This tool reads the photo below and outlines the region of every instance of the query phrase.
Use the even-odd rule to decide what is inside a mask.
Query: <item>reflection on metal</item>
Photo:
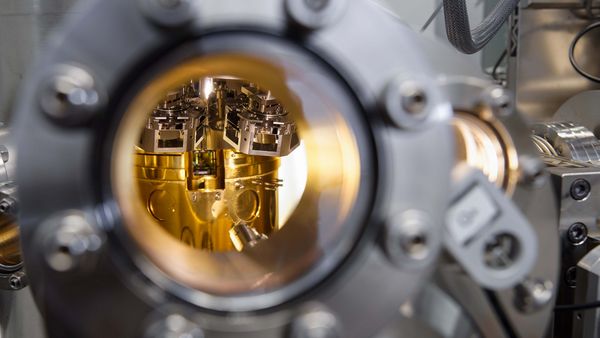
[[[589,272],[594,274],[600,278],[600,246],[597,246],[586,254],[577,264],[577,266]]]
[[[551,156],[561,156],[568,159],[576,161],[587,162],[594,164],[600,164],[600,141],[590,130],[583,126],[573,122],[548,122],[538,124],[533,127],[534,136],[533,140],[537,147],[543,154]]]
[[[135,172],[141,199],[157,222],[174,237],[194,248],[210,251],[242,250],[255,245],[258,239],[265,238],[282,226],[278,222],[279,205],[278,190],[283,184],[278,177],[280,162],[279,156],[288,155],[298,144],[290,149],[289,139],[294,135],[297,140],[295,123],[288,121],[280,125],[280,117],[285,117],[285,111],[279,102],[272,98],[261,96],[258,88],[241,80],[203,79],[198,84],[190,83],[166,94],[149,118],[141,137],[141,143],[136,154]],[[272,151],[254,149],[253,142],[246,143],[251,148],[230,147],[231,139],[227,136],[230,130],[236,130],[235,137],[246,137],[246,130],[252,134],[255,141],[264,146],[272,146]],[[250,127],[245,118],[249,113],[254,119]],[[214,93],[208,90],[207,81],[213,81]],[[282,131],[282,135],[272,138],[266,137],[272,133]],[[204,90],[200,93],[200,85],[204,85]],[[256,156],[268,153],[272,156]]]
[[[457,145],[457,160],[479,169],[487,176],[490,181],[500,188],[507,190],[514,188],[508,186],[510,181],[507,176],[510,174],[509,159],[506,149],[513,146],[511,140],[503,140],[500,133],[496,131],[498,124],[496,126],[473,114],[461,112],[457,112],[452,122],[455,130]]]
[[[123,215],[128,237],[136,241],[155,268],[187,287],[220,296],[281,287],[311,272],[310,267],[331,250],[342,250],[343,236],[354,236],[358,223],[348,230],[343,226],[354,211],[361,171],[355,131],[341,115],[356,108],[345,104],[343,109],[332,109],[319,91],[315,96],[312,88],[292,92],[279,64],[248,56],[228,54],[195,58],[169,69],[155,78],[129,104],[112,147],[113,179],[111,183]],[[206,78],[213,79],[212,91],[224,90],[225,111],[233,111],[245,99],[241,90],[243,84],[255,83],[257,88],[269,88],[296,125],[302,143],[287,156],[257,156],[238,152],[222,141],[224,132],[220,130],[218,105],[211,102],[219,96],[210,93]],[[189,83],[190,79],[198,79],[190,106],[199,121],[195,130],[196,149],[185,152],[150,152],[140,146],[139,134],[131,133],[147,123],[168,93]],[[269,238],[237,252],[229,230],[241,222]],[[284,183],[280,181],[281,165],[288,157],[296,162],[286,165],[286,173],[296,167],[306,167],[306,176],[293,177]],[[299,185],[300,189],[291,189],[292,195],[278,193],[291,185]],[[278,213],[289,215],[289,219],[279,220]],[[137,144],[136,153],[132,155],[132,147]]]
[[[18,225],[16,220],[17,214],[16,186],[13,182],[6,182],[0,186],[0,271],[14,271],[19,269],[22,264],[22,262]]]
[[[583,91],[600,88],[598,84],[593,83],[580,75],[574,70],[569,61],[568,52],[571,43],[577,32],[587,26],[590,22],[582,13],[582,1],[577,0],[551,1],[530,0],[528,6],[519,10],[515,26],[510,31],[515,34],[514,39],[514,51],[509,58],[508,85],[516,92],[517,106],[518,110],[528,116],[545,120],[551,118],[566,101],[573,96]],[[600,53],[600,46],[597,42],[598,35],[595,33],[581,40],[576,51],[576,57],[584,68],[593,74],[600,74],[600,65],[594,57]],[[562,8],[556,8],[556,3],[562,3]]]

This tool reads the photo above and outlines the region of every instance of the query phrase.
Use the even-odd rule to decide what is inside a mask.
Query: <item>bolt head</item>
[[[340,338],[341,334],[337,319],[334,315],[322,306],[315,304],[311,304],[306,306],[305,306],[301,313],[294,319],[290,327],[290,331],[289,338]]]
[[[342,16],[346,9],[348,4],[348,0],[285,0],[285,7],[288,15],[292,22],[308,30],[315,30],[334,23]]]
[[[101,94],[97,88],[97,84],[91,74],[82,68],[72,65],[61,65],[54,70],[51,75],[44,80],[39,94],[40,106],[43,112],[51,119],[61,124],[70,125],[79,125],[88,122],[101,105]]]
[[[0,157],[4,163],[6,163],[8,162],[10,157],[9,156],[9,152],[7,147],[3,145],[0,145]]]
[[[411,210],[389,220],[385,228],[385,233],[383,241],[384,250],[390,262],[399,267],[420,268],[428,264],[435,256],[436,249],[439,245],[439,236],[436,236],[426,214],[420,211]]]
[[[430,98],[424,85],[417,81],[400,79],[394,79],[386,88],[382,96],[383,107],[388,118],[395,126],[407,129],[416,129],[424,126],[429,119],[430,111]]]
[[[16,201],[10,197],[6,197],[0,200],[0,214],[6,215],[9,214],[16,214]]]
[[[546,167],[539,157],[535,156],[525,155],[519,156],[519,161],[520,181],[524,184],[534,187],[539,187],[543,185],[546,181],[548,176],[545,170]]]
[[[197,0],[138,0],[140,9],[146,18],[154,24],[165,29],[179,29],[189,25],[196,19]]]
[[[566,285],[570,288],[575,288],[577,283],[577,267],[575,266],[571,266],[565,271],[564,280]]]
[[[567,231],[567,239],[571,244],[576,245],[581,245],[587,240],[588,232],[587,226],[582,223],[578,222],[573,224],[572,224]]]
[[[146,330],[144,337],[149,338],[204,338],[204,332],[199,326],[192,322],[182,315],[177,313],[172,313],[152,323]]]
[[[576,179],[572,184],[570,188],[570,194],[573,199],[577,201],[582,201],[586,199],[590,195],[591,191],[591,186],[590,184],[587,180],[583,179]]]
[[[520,311],[524,313],[532,313],[540,310],[550,303],[554,294],[554,284],[548,280],[527,278],[526,280],[515,287],[515,307]]]
[[[27,284],[27,279],[26,274],[22,271],[20,271],[13,274],[9,277],[9,285],[12,290],[19,290],[24,288]]]
[[[91,270],[95,265],[98,254],[103,244],[103,237],[87,219],[84,214],[77,212],[68,212],[66,214],[52,218],[45,223],[45,227],[49,234],[45,242],[45,247],[46,261],[50,268],[58,272],[65,272],[77,270]]]
[[[517,261],[520,253],[520,244],[516,237],[510,234],[501,233],[503,234],[496,234],[486,243],[484,251],[484,260],[486,265],[492,269],[501,270],[509,268]]]
[[[512,97],[508,91],[502,87],[498,86],[493,86],[486,91],[486,95],[485,100],[489,103],[491,107],[496,109],[499,114],[503,116],[512,114],[511,104],[512,106]]]

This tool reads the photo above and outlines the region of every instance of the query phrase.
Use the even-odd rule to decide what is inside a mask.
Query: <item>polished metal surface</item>
[[[63,48],[50,48],[39,63],[40,73],[33,74],[18,107],[18,121],[23,207],[25,256],[36,294],[46,313],[71,320],[51,322],[49,336],[105,337],[138,335],[140,323],[159,314],[166,320],[175,312],[194,313],[183,317],[201,327],[206,337],[279,337],[288,332],[288,325],[302,318],[302,305],[314,302],[333,317],[342,337],[367,337],[390,321],[400,305],[418,293],[434,266],[391,262],[377,239],[388,224],[414,225],[413,214],[423,215],[431,231],[425,242],[418,232],[399,244],[409,255],[397,259],[419,259],[425,251],[433,262],[441,248],[441,232],[453,163],[451,110],[419,51],[405,48],[418,40],[414,33],[367,1],[352,1],[340,17],[315,30],[303,31],[304,39],[286,35],[290,27],[299,23],[280,1],[240,2],[236,0],[200,3],[183,15],[179,3],[152,2],[150,7],[117,0],[103,0],[90,3],[81,19],[72,21],[62,32]],[[310,159],[306,198],[285,226],[272,237],[241,253],[199,253],[168,239],[163,230],[145,226],[144,215],[134,211],[131,146],[138,137],[132,130],[147,118],[148,109],[166,88],[180,81],[191,68],[197,76],[210,71],[219,75],[247,75],[274,84],[273,92],[295,116],[305,115],[298,131]],[[95,108],[91,117],[105,126],[69,125],[43,115],[34,97],[45,79],[56,79],[55,66],[66,62],[78,64],[90,74],[99,93],[107,93],[116,106]],[[98,266],[85,273],[60,272],[63,283],[50,276],[57,271],[40,257],[39,242],[54,236],[50,220],[73,208],[87,215],[92,227],[106,234],[106,242],[98,254]],[[427,98],[427,124],[411,131],[385,122],[378,108],[385,88],[399,77],[419,83]],[[141,58],[151,57],[160,46],[170,46],[167,53],[151,60],[140,74],[130,74]],[[245,286],[232,294],[211,292],[203,282],[212,278],[212,285],[227,291],[230,286]],[[171,34],[190,37],[190,43],[174,47]],[[128,316],[98,308],[116,305],[127,310]],[[47,199],[52,187],[61,187],[61,199]],[[44,162],[43,179],[31,163]],[[371,24],[358,28],[355,24],[367,17]],[[251,31],[232,33],[231,27],[246,27]],[[370,321],[358,320],[368,307]],[[165,74],[164,80],[147,87],[143,86]],[[407,215],[408,221],[394,222],[399,215]],[[103,164],[90,171],[90,161]],[[157,20],[156,13],[166,14],[166,20]],[[426,184],[414,177],[427,177]],[[125,72],[134,76],[125,82]],[[286,87],[296,95],[285,94]]]
[[[534,135],[543,138],[550,143],[551,150],[549,147],[544,153],[548,155],[557,154],[557,156],[561,156],[572,160],[596,164],[600,164],[600,140],[596,138],[593,132],[581,125],[571,122],[567,122],[557,121],[538,124],[534,125],[533,129]],[[542,141],[539,146],[543,148],[544,142]]]
[[[491,82],[474,64],[435,42],[426,41],[369,0],[221,0],[217,1],[91,0],[72,10],[69,1],[23,1],[0,7],[0,113],[13,96],[28,53],[36,51],[50,21],[66,12],[78,12],[55,35],[32,70],[16,104],[18,157],[0,130],[0,181],[12,179],[18,161],[20,203],[13,197],[14,185],[0,185],[0,217],[19,208],[26,269],[0,273],[0,286],[19,290],[29,281],[46,324],[43,330],[27,289],[0,296],[0,312],[12,314],[0,324],[9,336],[52,337],[344,338],[383,337],[544,337],[551,325],[554,337],[593,337],[600,326],[600,310],[554,312],[553,306],[594,302],[600,294],[600,277],[579,267],[596,270],[600,192],[600,124],[598,87],[576,74],[569,63],[567,49],[576,32],[587,23],[584,0],[524,0],[512,21],[507,89]],[[0,223],[0,267],[21,268],[15,218]],[[596,35],[589,35],[576,48],[577,60],[590,72],[598,71]],[[15,34],[16,23],[2,32],[13,16],[29,27]],[[20,327],[22,313],[31,318],[31,327]],[[25,42],[13,51],[5,51],[12,41]],[[284,191],[290,187],[297,196],[290,202]],[[591,251],[588,264],[579,259]]]
[[[518,18],[518,26],[512,29],[515,35],[514,53],[509,56],[509,63],[508,82],[509,86],[516,94],[517,109],[529,117],[544,120],[550,119],[569,98],[583,91],[599,88],[599,85],[588,80],[579,75],[570,64],[568,54],[569,47],[577,32],[589,24],[589,20],[579,18],[571,9],[539,9],[528,7],[519,9]],[[594,60],[593,55],[600,53],[600,44],[596,43],[598,35],[594,33],[580,42],[576,55],[587,71],[593,74],[600,74],[600,66]]]

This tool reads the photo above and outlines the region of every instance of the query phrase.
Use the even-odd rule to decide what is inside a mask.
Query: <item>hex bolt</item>
[[[420,87],[414,83],[408,83],[404,84],[401,88],[401,93],[400,91],[402,106],[405,111],[418,118],[424,117],[424,113],[427,105],[427,96],[423,88]]]
[[[587,180],[583,179],[579,178],[581,179],[576,179],[571,185],[570,190],[570,194],[573,199],[579,201],[585,200],[590,194],[591,190],[591,186],[589,182]]]
[[[521,155],[519,159],[520,181],[525,184],[535,187],[538,187],[542,185],[546,182],[547,175],[545,170],[546,166],[540,158],[536,156],[526,155]]]
[[[532,313],[540,310],[549,304],[552,299],[554,292],[554,284],[548,280],[527,278],[525,281],[517,285],[514,290],[515,300],[515,307],[520,311],[524,313]]]
[[[161,28],[170,29],[179,29],[192,23],[196,18],[196,10],[198,0],[193,1],[191,0],[139,0],[138,2],[141,10],[145,17],[153,23]]]
[[[147,328],[144,337],[149,338],[204,338],[204,332],[200,327],[180,314],[174,313],[175,314],[170,314],[156,321]]]
[[[579,222],[572,224],[567,231],[567,238],[570,243],[574,245],[580,245],[584,243],[587,239],[588,233],[588,229],[586,225],[580,222]]]
[[[289,338],[340,338],[341,336],[340,328],[336,317],[330,312],[322,306],[314,304],[310,304],[303,309],[302,311],[292,322],[289,333]]]
[[[498,109],[498,113],[503,116],[511,115],[512,111],[510,108],[511,106],[512,98],[507,90],[499,86],[493,86],[486,91],[486,96],[485,100],[494,108]]]
[[[408,267],[419,268],[426,265],[433,256],[436,241],[426,214],[420,211],[410,210],[397,217],[390,219],[385,228],[385,234],[383,240],[383,244],[384,250],[389,260],[395,265],[401,267]]]
[[[288,16],[293,23],[307,30],[315,30],[334,23],[338,19],[342,16],[348,4],[348,0],[285,0],[285,6]]]
[[[577,268],[574,266],[570,266],[566,271],[564,277],[565,282],[567,286],[571,288],[575,288],[577,283],[576,281],[577,277]]]
[[[7,163],[9,160],[9,151],[7,147],[3,145],[0,145],[0,157],[4,163]]]
[[[97,260],[100,250],[103,244],[103,237],[81,212],[73,211],[52,218],[45,222],[43,229],[50,232],[45,241],[45,247],[46,261],[50,268],[58,272],[85,271],[93,269]]]
[[[518,240],[511,234],[495,234],[486,244],[484,250],[484,261],[487,266],[493,269],[500,270],[506,269],[514,265],[519,256],[520,246]]]
[[[408,129],[415,129],[424,125],[427,120],[429,113],[429,96],[424,86],[415,80],[395,79],[389,84],[384,92],[382,99],[383,103],[383,107],[388,118],[395,126]]]
[[[9,285],[12,290],[19,290],[23,288],[27,285],[27,278],[26,274],[22,271],[20,271],[13,273],[9,278]]]
[[[70,125],[79,125],[88,122],[90,119],[99,108],[101,103],[101,95],[97,87],[97,83],[89,72],[80,67],[72,65],[61,65],[55,69],[47,79],[43,81],[39,94],[40,106],[43,112],[51,119],[61,124]]]
[[[5,197],[1,199],[0,200],[0,214],[6,215],[7,214],[16,214],[17,204],[16,200],[10,197]]]

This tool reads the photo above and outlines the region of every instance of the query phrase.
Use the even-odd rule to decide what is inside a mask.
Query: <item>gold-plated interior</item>
[[[197,58],[181,64],[158,76],[143,88],[130,104],[118,129],[113,149],[112,172],[112,186],[128,232],[148,259],[170,278],[184,285],[213,294],[228,295],[258,291],[262,292],[283,286],[299,278],[329,252],[335,250],[345,234],[343,227],[353,207],[358,194],[361,165],[354,131],[340,113],[340,108],[321,91],[315,89],[319,84],[304,83],[304,72],[265,59],[235,54],[222,54]],[[292,137],[276,140],[268,133],[257,134],[249,145],[243,145],[244,125],[230,118],[231,109],[220,105],[219,99],[227,95],[223,88],[232,88],[250,98],[257,92],[268,94],[262,106],[251,99],[246,103],[260,110],[273,109],[271,95],[283,107],[297,128],[297,140]],[[164,104],[166,110],[183,86],[191,82],[197,83],[195,105],[212,108],[217,120],[204,123],[203,140],[196,139],[183,132],[163,134],[148,121],[149,116]],[[228,134],[227,125],[234,123],[238,129]],[[287,149],[271,147],[289,142]],[[148,151],[162,146],[170,151]],[[295,87],[290,91],[289,83],[292,79]],[[145,142],[144,133],[151,136]]]
[[[22,262],[19,234],[18,226],[16,222],[16,218],[11,215],[5,214],[0,217],[0,267],[6,269],[12,269],[19,266]]]
[[[233,240],[229,230],[235,225],[242,223],[267,236],[278,229],[278,197],[277,193],[279,158],[246,155],[229,149],[223,149],[215,153],[215,167],[219,175],[194,175],[190,171],[198,161],[196,152],[173,153],[148,153],[138,150],[135,154],[135,175],[139,191],[140,203],[147,205],[147,209],[157,223],[174,237],[194,248],[210,251],[225,251],[243,248],[243,244],[233,245],[238,242],[236,235]]]
[[[490,111],[483,109],[478,113],[459,111],[455,112],[452,122],[454,128],[456,144],[456,163],[465,163],[482,171],[492,183],[505,191],[508,195],[512,195],[518,181],[518,157],[511,136],[501,122],[496,119]]]

